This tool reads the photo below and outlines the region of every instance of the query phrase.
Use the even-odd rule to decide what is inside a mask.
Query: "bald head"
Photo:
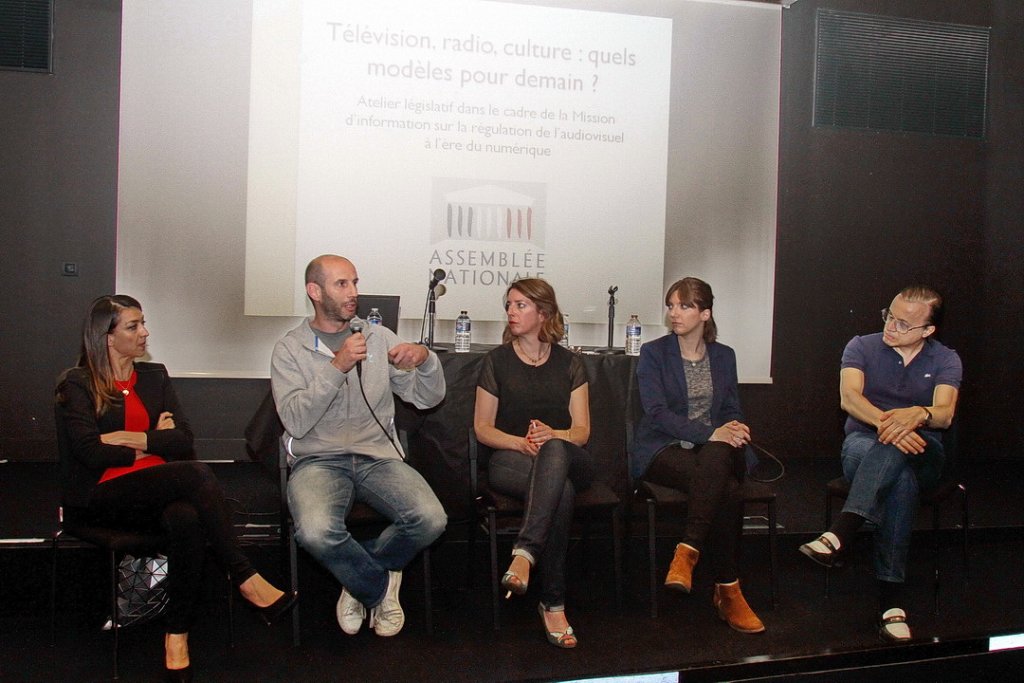
[[[317,257],[310,261],[305,270],[305,284],[315,283],[322,288],[325,284],[326,272],[329,267],[341,265],[346,265],[354,269],[353,264],[347,259],[343,257],[331,254],[325,254]]]

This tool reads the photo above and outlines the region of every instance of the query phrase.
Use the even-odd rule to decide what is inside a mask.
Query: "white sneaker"
[[[399,592],[402,576],[401,571],[389,571],[389,581],[383,600],[375,607],[370,610],[370,625],[378,636],[388,637],[396,635],[403,628],[405,619],[404,612],[399,602]]]
[[[366,618],[366,609],[363,604],[353,597],[344,587],[336,606],[336,612],[337,620],[342,631],[349,635],[356,635],[360,630],[363,622]]]

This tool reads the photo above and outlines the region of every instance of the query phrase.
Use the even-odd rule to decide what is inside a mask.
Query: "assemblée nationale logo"
[[[508,182],[478,182],[454,179],[435,179],[432,213],[431,242],[437,246],[432,250],[430,268],[448,268],[448,283],[456,284],[504,285],[518,278],[542,276],[545,258],[545,227],[546,185],[542,183]]]
[[[528,242],[543,248],[543,233],[537,197],[493,184],[487,184],[448,192],[440,199],[443,203],[442,218],[443,233],[441,239],[511,242]]]

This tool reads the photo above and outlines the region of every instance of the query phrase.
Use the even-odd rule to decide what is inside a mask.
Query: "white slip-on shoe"
[[[894,642],[904,642],[909,641],[912,637],[910,628],[906,622],[907,617],[905,611],[899,608],[891,608],[882,613],[879,624],[879,633],[883,640]]]

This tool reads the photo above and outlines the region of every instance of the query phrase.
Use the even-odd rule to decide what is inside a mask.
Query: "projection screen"
[[[177,375],[267,377],[272,344],[310,310],[302,285],[303,266],[317,253],[340,253],[356,262],[362,292],[402,295],[400,334],[419,340],[427,284],[431,271],[444,268],[447,293],[437,300],[437,340],[451,341],[453,320],[463,308],[474,318],[474,343],[498,343],[502,327],[501,293],[515,277],[540,276],[551,281],[572,324],[572,344],[603,346],[607,341],[608,287],[618,286],[613,342],[621,347],[628,314],[639,313],[646,342],[665,333],[662,298],[668,283],[688,274],[713,284],[721,340],[736,348],[742,382],[770,381],[779,99],[780,7],[750,2],[568,0],[535,2],[294,0],[239,2],[186,0],[123,4],[117,287],[141,299],[151,332],[151,354]]]

